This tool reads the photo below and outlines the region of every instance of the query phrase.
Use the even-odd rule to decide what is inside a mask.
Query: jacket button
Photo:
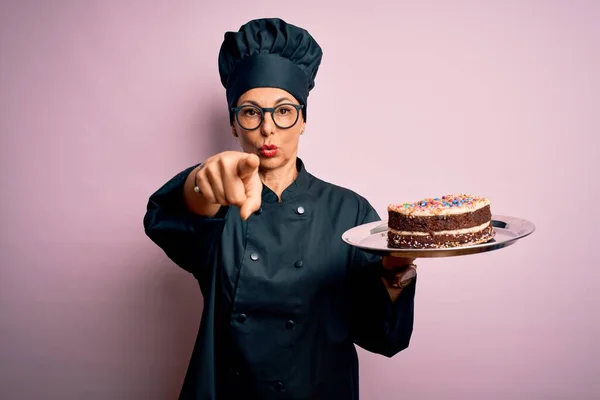
[[[295,322],[293,320],[289,320],[288,322],[287,320],[286,327],[288,329],[293,329],[295,325]]]
[[[297,260],[296,262],[295,260],[294,266],[297,268],[299,268],[303,266],[303,261],[301,260]]]
[[[243,323],[247,320],[247,318],[246,314],[242,313],[243,314],[238,315],[237,320],[238,322]]]
[[[304,207],[300,206],[296,209],[296,212],[300,215],[304,214],[305,212],[305,211]]]
[[[253,214],[257,215],[261,215],[263,212],[263,208],[261,207]]]
[[[251,253],[250,257],[253,261],[257,261],[259,257],[257,253]]]
[[[277,392],[280,392],[284,390],[285,388],[284,384],[281,382],[277,382],[274,387]]]

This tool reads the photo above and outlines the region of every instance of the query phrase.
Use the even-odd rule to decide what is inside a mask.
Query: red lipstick
[[[278,148],[277,146],[271,144],[271,145],[266,144],[259,148],[259,153],[265,157],[273,157],[277,154]]]

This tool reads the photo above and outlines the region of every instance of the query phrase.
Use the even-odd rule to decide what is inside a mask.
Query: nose
[[[264,112],[264,118],[263,122],[260,127],[261,133],[264,136],[268,136],[272,134],[274,134],[275,127],[271,112],[266,111],[268,112]]]

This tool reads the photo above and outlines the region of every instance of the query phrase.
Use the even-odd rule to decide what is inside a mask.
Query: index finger
[[[258,168],[259,164],[259,159],[257,155],[251,154],[246,155],[248,156],[242,157],[238,160],[237,169],[237,174],[242,180],[246,179],[254,174]]]

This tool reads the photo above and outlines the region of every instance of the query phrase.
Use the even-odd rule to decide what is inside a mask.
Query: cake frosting
[[[494,231],[491,225],[491,203],[488,198],[466,194],[448,194],[438,198],[425,198],[412,203],[392,204],[388,205],[388,246],[395,248],[446,248],[486,242],[494,238]]]
[[[423,216],[438,215],[448,215],[464,213],[465,209],[473,211],[490,205],[490,200],[486,198],[482,197],[465,194],[449,194],[438,198],[427,198],[411,203],[405,203],[398,205],[389,205],[389,209],[405,215]]]

